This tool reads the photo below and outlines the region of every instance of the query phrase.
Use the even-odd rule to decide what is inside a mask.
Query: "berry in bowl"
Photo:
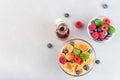
[[[101,42],[109,40],[113,37],[116,31],[114,26],[111,24],[111,20],[109,18],[102,16],[98,16],[100,17],[95,17],[90,20],[88,24],[87,31],[89,36],[94,40],[98,42]]]
[[[72,39],[68,41],[67,41],[60,50],[59,55],[59,63],[62,70],[66,73],[72,76],[82,76],[86,74],[91,71],[94,65],[96,56],[95,53],[94,49],[93,48],[87,41],[80,39]]]

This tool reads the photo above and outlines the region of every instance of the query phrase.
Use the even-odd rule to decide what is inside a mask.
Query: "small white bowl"
[[[111,37],[107,40],[99,41],[93,39],[89,31],[88,27],[94,20],[98,19],[103,20],[104,18],[108,18],[109,17],[102,16],[98,16],[93,18],[89,21],[89,22],[87,26],[87,32],[90,38],[97,42],[105,42],[109,41],[114,37],[115,33],[113,33]],[[114,26],[113,25],[112,20],[109,18],[110,20],[110,25]]]

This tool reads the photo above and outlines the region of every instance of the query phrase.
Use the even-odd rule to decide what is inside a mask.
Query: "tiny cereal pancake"
[[[74,47],[74,48],[79,49],[80,47],[80,42],[75,42]]]
[[[67,61],[64,65],[64,68],[68,71],[72,72],[72,63],[68,62]]]
[[[73,46],[69,44],[66,44],[65,48],[69,51],[67,52],[70,53],[73,51]]]
[[[72,60],[74,58],[74,54],[72,53],[67,53],[65,56],[67,60]]]
[[[87,65],[91,65],[93,61],[94,60],[90,58],[90,59],[87,60],[85,64]]]
[[[80,73],[81,75],[84,71],[83,67],[80,65],[79,65],[76,70],[76,71],[80,71]]]
[[[80,44],[80,47],[79,47],[81,51],[88,51],[89,50],[89,46],[86,44]]]
[[[80,64],[78,65],[84,66],[85,64],[85,60],[82,60]]]
[[[63,53],[61,53],[60,56],[65,56],[65,54]]]
[[[76,72],[76,70],[79,64],[77,63],[73,63],[73,69],[72,67],[73,72]]]

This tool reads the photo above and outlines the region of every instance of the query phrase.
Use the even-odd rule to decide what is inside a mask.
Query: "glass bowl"
[[[82,39],[77,38],[69,40],[64,44],[63,45],[61,49],[60,50],[59,55],[58,59],[59,57],[59,64],[62,70],[66,73],[72,76],[78,77],[81,76],[85,75],[91,71],[92,70],[95,63],[96,55],[95,51],[91,44],[84,40]]]
[[[113,22],[112,19],[111,21],[110,18],[106,17],[107,16],[98,16],[93,18],[89,21],[89,22],[87,26],[87,32],[90,38],[97,42],[106,42],[111,40],[115,34],[115,33],[110,34],[112,33],[108,33],[108,31],[103,31],[99,28],[102,26],[95,28],[97,29],[93,30],[90,31],[88,27],[92,24],[90,23],[95,23],[95,20],[100,20],[104,21],[102,20],[106,18],[109,19],[110,20],[110,22],[109,26],[110,25],[113,26]],[[102,39],[99,38],[97,39],[96,40],[91,37],[93,36],[91,36],[93,32],[97,32],[100,33],[101,32],[106,36]],[[108,29],[109,31],[109,27],[108,25]],[[115,30],[115,27],[114,28]],[[100,35],[100,34],[99,33],[99,35]]]

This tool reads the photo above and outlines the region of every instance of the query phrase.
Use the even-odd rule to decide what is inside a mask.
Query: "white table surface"
[[[120,80],[119,71],[120,73],[120,50],[119,52],[120,46],[120,24],[119,26],[120,20],[120,9],[119,11],[120,4],[120,0],[0,0],[0,80],[81,80]],[[58,53],[60,48],[65,41],[62,41],[57,38],[55,34],[55,20],[58,18],[64,18],[63,14],[67,12],[71,15],[70,16],[66,21],[68,21],[70,25],[71,33],[71,34],[67,40],[71,39],[72,38],[81,38],[86,40],[92,44],[96,51],[97,57],[97,59],[101,60],[101,64],[97,65],[95,65],[93,70],[88,74],[82,77],[73,77],[66,74],[61,70],[58,64]],[[113,21],[116,28],[117,32],[113,39],[109,42],[105,43],[97,43],[90,39],[87,34],[86,29],[87,24],[90,19],[95,16],[99,16],[100,15],[104,15],[110,17]],[[78,20],[81,20],[84,24],[83,29],[78,29],[74,28],[74,22]],[[109,7],[108,9],[104,9],[100,6],[104,3],[108,3]],[[46,46],[49,42],[53,44],[54,47],[52,49],[48,49]]]

